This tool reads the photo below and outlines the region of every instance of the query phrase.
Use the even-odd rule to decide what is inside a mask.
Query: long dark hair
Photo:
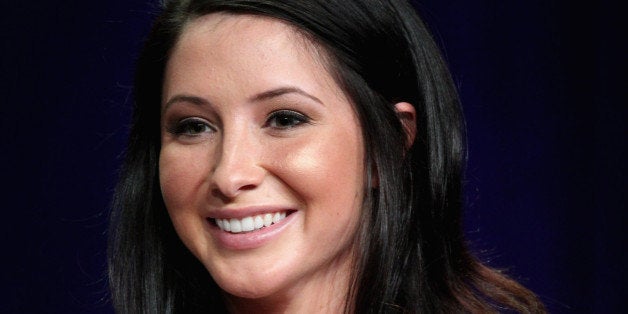
[[[469,253],[464,240],[461,224],[462,173],[465,160],[464,125],[457,94],[445,64],[427,29],[408,2],[399,0],[184,0],[167,2],[152,29],[137,64],[134,94],[135,107],[128,148],[115,196],[110,231],[109,261],[110,281],[114,306],[119,313],[156,313],[224,311],[220,290],[203,267],[179,240],[165,209],[158,182],[159,130],[162,81],[166,62],[185,24],[191,19],[217,11],[268,16],[292,25],[325,53],[328,70],[351,100],[360,119],[365,143],[367,186],[357,243],[359,249],[347,302],[347,311],[360,313],[375,312],[421,312],[425,313],[486,312],[508,309],[523,312],[543,312],[543,307],[533,294],[511,279],[485,266]],[[403,127],[393,105],[400,101],[410,102],[417,111],[417,136],[412,146],[408,147]]]

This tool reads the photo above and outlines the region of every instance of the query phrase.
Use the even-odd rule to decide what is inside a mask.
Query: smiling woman
[[[186,26],[169,59],[164,77],[161,149],[159,168],[161,188],[165,204],[176,230],[182,241],[207,269],[220,287],[229,294],[295,310],[324,305],[337,309],[341,307],[351,267],[352,245],[359,216],[364,185],[363,146],[358,120],[350,104],[331,77],[294,38],[297,34],[287,25],[276,20],[249,15],[231,15],[216,13],[197,18]],[[233,308],[242,308],[246,302],[227,297]],[[281,299],[291,294],[290,302]],[[191,94],[195,101],[188,101]]]
[[[136,105],[132,131],[112,217],[109,258],[111,287],[117,312],[183,313],[217,311],[244,312],[422,312],[495,311],[506,308],[522,312],[542,312],[543,307],[530,292],[498,272],[485,267],[467,252],[460,228],[460,195],[463,137],[457,96],[436,48],[418,17],[405,1],[170,1],[156,22],[138,63],[135,90]]]

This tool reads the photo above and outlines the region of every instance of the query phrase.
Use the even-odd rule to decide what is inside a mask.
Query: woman
[[[115,200],[110,233],[109,266],[114,305],[118,312],[182,313],[193,312],[410,312],[435,313],[500,311],[543,312],[543,308],[533,294],[505,276],[481,264],[466,249],[461,228],[461,176],[464,157],[463,124],[457,97],[447,70],[427,30],[408,3],[400,0],[312,1],[196,0],[168,2],[155,24],[138,61],[135,90],[136,105],[128,150]]]

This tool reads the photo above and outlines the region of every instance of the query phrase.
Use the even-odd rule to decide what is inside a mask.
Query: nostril
[[[256,189],[264,178],[261,176],[262,179],[254,178],[255,179],[247,178],[238,178],[234,176],[225,180],[219,180],[215,178],[212,184],[211,193],[212,197],[214,197],[226,202],[227,201],[231,201],[235,198],[242,192]]]
[[[211,193],[212,197],[216,198],[220,200],[224,203],[226,203],[230,202],[233,198],[226,195],[219,189],[217,188],[213,189],[212,189]]]
[[[257,186],[253,184],[248,184],[250,185],[245,185],[239,188],[239,190],[251,190],[255,188]]]
[[[222,160],[214,166],[208,178],[212,191],[212,196],[220,199],[224,201],[232,200],[238,196],[241,192],[253,190],[259,186],[264,180],[266,173],[265,169],[257,165],[252,161],[242,160],[242,158],[237,159],[233,157],[227,160]]]

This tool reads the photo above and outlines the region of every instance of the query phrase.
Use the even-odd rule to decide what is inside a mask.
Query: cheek
[[[362,142],[358,136],[352,133],[344,133],[321,137],[296,151],[286,159],[297,176],[294,180],[292,186],[305,204],[303,227],[305,243],[308,243],[306,251],[323,259],[330,261],[339,258],[350,251],[357,228],[362,206],[364,182],[363,151]]]
[[[281,176],[307,206],[308,223],[318,223],[322,220],[334,218],[343,220],[347,223],[357,217],[358,211],[361,205],[364,182],[363,151],[361,138],[354,132],[338,132],[330,134],[304,139],[303,142],[287,145],[275,150],[275,160],[283,160],[281,167],[286,175]]]
[[[162,147],[159,162],[159,176],[161,189],[165,204],[172,216],[173,211],[178,211],[193,207],[193,203],[202,198],[200,195],[209,164],[209,159],[198,157],[208,155],[202,149],[170,144]]]

